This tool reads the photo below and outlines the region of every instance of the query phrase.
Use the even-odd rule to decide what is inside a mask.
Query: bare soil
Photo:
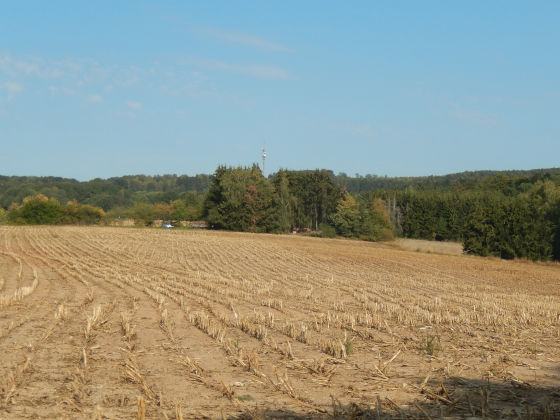
[[[0,227],[0,419],[66,418],[103,419],[161,418],[254,419],[277,418],[307,419],[418,418],[560,418],[560,266],[405,251],[384,244],[302,237],[195,231],[64,227]]]

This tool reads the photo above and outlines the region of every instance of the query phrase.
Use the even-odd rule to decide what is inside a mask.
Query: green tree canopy
[[[8,213],[8,221],[18,224],[28,224],[32,225],[45,224],[57,224],[62,221],[63,213],[60,203],[55,198],[50,198],[50,199],[43,195],[36,195],[38,196],[25,197],[21,206],[16,205],[11,207]]]
[[[275,192],[268,180],[264,178],[257,165],[250,168],[239,167],[235,168],[219,167],[214,174],[204,205],[203,215],[211,227],[220,229],[257,232],[274,232],[279,230],[278,211]]]

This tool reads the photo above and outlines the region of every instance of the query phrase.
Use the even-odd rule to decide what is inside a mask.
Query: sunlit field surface
[[[43,418],[131,419],[254,418],[461,418],[465,417],[518,418],[558,418],[560,411],[560,266],[398,250],[389,246],[358,241],[200,231],[63,227],[0,227],[0,419]]]
[[[399,247],[406,250],[411,250],[419,252],[435,253],[453,255],[463,255],[463,248],[461,243],[453,242],[446,242],[432,241],[413,239],[409,239],[399,238],[393,242]]]

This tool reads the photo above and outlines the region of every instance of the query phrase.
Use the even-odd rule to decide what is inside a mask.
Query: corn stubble
[[[415,418],[556,418],[560,416],[560,381],[557,374],[560,364],[560,266],[408,252],[378,244],[298,237],[191,231],[134,230],[110,228],[48,227],[24,228],[0,227],[0,316],[0,350],[11,356],[0,364],[0,418],[25,418],[24,413],[37,416],[107,418],[264,418],[273,415],[347,419],[408,417]],[[52,384],[44,387],[40,399],[36,384]]]

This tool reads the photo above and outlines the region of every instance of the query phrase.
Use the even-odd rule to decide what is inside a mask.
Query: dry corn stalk
[[[179,403],[175,408],[175,420],[183,420],[182,407]]]
[[[137,402],[137,413],[136,420],[145,420],[146,416],[146,407],[145,402],[142,396],[139,396]]]
[[[121,349],[125,354],[123,363],[122,363],[121,367],[125,380],[132,383],[139,385],[143,392],[146,397],[150,400],[156,400],[156,396],[155,392],[151,389],[147,382],[145,378],[142,374],[134,355],[130,352],[126,350]]]

